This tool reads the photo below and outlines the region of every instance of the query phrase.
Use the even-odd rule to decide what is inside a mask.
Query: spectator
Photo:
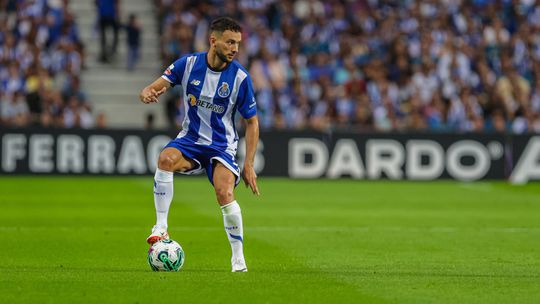
[[[119,7],[119,0],[95,0],[98,14],[99,21],[100,41],[100,61],[105,63],[110,61],[110,56],[116,54],[118,44],[119,24],[119,18],[120,14]],[[112,46],[109,46],[106,38],[108,29],[112,29],[113,33],[113,37]]]
[[[98,129],[103,129],[107,128],[107,118],[105,113],[103,112],[99,112],[96,119],[96,123],[95,127]]]
[[[132,71],[134,68],[139,58],[140,54],[140,47],[141,27],[137,18],[136,14],[130,14],[128,23],[126,27],[127,37],[127,45],[128,49],[127,60],[127,67],[128,71]]]
[[[16,127],[23,127],[27,126],[30,120],[30,113],[27,105],[25,101],[22,93],[18,92],[11,92],[13,93],[6,92],[0,102],[0,107],[1,111],[0,115],[3,122],[9,125]]]
[[[155,119],[154,118],[154,114],[152,113],[147,113],[145,117],[145,122],[144,129],[147,130],[153,130],[155,127],[154,123]]]
[[[495,88],[497,97],[504,107],[506,114],[509,118],[514,118],[517,111],[521,108],[529,106],[530,90],[530,85],[526,79],[519,75],[515,68],[511,67],[507,67],[504,74],[497,80]]]
[[[69,79],[68,80],[65,86],[63,87],[62,92],[62,99],[67,100],[73,96],[76,96],[79,101],[83,102],[87,102],[87,97],[85,92],[81,89],[80,85],[80,80],[79,76],[74,76]]]

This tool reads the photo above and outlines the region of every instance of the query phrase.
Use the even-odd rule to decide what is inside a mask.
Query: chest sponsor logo
[[[225,111],[225,107],[223,106],[214,104],[208,101],[200,100],[201,99],[198,100],[194,95],[190,94],[187,96],[189,104],[193,107],[196,106],[211,110],[212,111],[216,113],[221,114]]]

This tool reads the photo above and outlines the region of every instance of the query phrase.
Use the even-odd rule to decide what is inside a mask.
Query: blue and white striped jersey
[[[219,150],[224,151],[233,156],[236,154],[238,138],[234,121],[234,117],[237,109],[246,120],[258,114],[251,80],[246,70],[236,61],[231,62],[223,71],[213,71],[207,63],[206,52],[187,55],[177,60],[166,69],[162,77],[173,85],[181,85],[186,115],[182,124],[182,130],[177,137],[197,144],[210,146]]]

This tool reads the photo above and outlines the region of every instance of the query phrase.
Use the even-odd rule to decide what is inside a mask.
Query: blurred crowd
[[[238,59],[250,72],[258,101],[260,124],[262,129],[341,129],[371,131],[418,130],[449,132],[540,132],[540,0],[295,0],[206,0],[155,0],[159,29],[162,66],[166,67],[183,54],[208,50],[208,23],[217,16],[231,16],[243,25],[243,41]],[[75,15],[69,7],[69,0],[0,0],[0,125],[14,126],[73,127],[91,128],[104,125],[104,119],[94,120],[90,103],[80,85],[84,62],[84,46],[79,36]],[[101,38],[100,60],[106,63],[116,50],[118,24],[107,20],[118,20],[118,2],[114,0],[96,0]],[[127,67],[132,70],[139,55],[140,29],[135,16],[131,16],[127,29],[131,39]],[[184,114],[180,96],[172,94],[167,101],[170,125],[178,127]],[[104,31],[108,26],[114,29],[112,49],[107,49]]]
[[[80,78],[84,65],[84,48],[79,36],[75,15],[68,7],[69,1],[65,0],[0,0],[0,125],[17,127],[32,126],[67,128],[77,127],[90,128],[95,126],[95,121],[91,113],[91,108],[85,93],[81,90]]]
[[[295,129],[312,128],[324,130],[339,128],[351,130],[422,130],[452,132],[540,132],[540,0],[296,0],[185,1],[155,0],[161,40],[161,54],[164,68],[182,54],[207,50],[209,22],[215,17],[225,15],[239,20],[243,26],[243,40],[238,59],[250,72],[256,92],[261,127],[265,129]],[[176,125],[183,115],[179,96],[172,96],[168,102],[171,123]]]

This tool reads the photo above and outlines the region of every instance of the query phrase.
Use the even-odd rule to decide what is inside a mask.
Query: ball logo
[[[189,100],[189,102],[191,106],[195,106],[197,102],[197,100],[194,95],[190,94],[187,95],[189,96],[187,96]]]
[[[218,95],[223,98],[224,98],[228,97],[230,93],[230,89],[228,83],[224,82],[223,81],[221,85],[218,89]]]

